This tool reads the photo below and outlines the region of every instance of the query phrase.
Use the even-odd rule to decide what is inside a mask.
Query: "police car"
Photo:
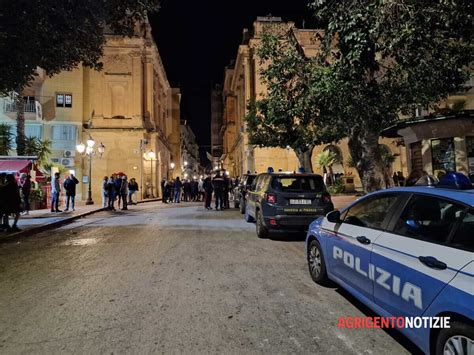
[[[333,211],[311,223],[306,239],[307,257],[310,275],[316,283],[323,284],[333,281],[346,289],[358,299],[379,314],[386,317],[450,317],[450,329],[405,329],[401,331],[425,353],[442,354],[474,354],[474,190],[469,180],[462,174],[449,174],[437,187],[419,186],[388,189],[367,195],[340,211]]]

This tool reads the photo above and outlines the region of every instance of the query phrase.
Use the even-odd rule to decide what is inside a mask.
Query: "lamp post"
[[[88,145],[84,145],[82,142],[76,146],[76,151],[83,156],[88,156],[89,166],[88,197],[86,201],[86,205],[93,205],[92,194],[92,156],[98,152],[102,156],[105,151],[105,147],[102,143],[94,150],[95,142],[90,136],[86,143]]]
[[[149,160],[150,158],[151,174],[151,197],[154,198],[154,188],[153,171],[153,161],[156,160],[156,155],[152,150],[147,153]]]

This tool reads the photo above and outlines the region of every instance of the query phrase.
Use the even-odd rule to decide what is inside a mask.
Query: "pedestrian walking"
[[[127,176],[125,175],[124,174],[121,178],[120,195],[122,202],[122,210],[126,210],[128,209],[127,205],[128,189],[128,185]]]
[[[115,179],[115,175],[111,175],[109,179],[108,180],[107,186],[108,196],[108,209],[115,211],[114,202],[115,202],[116,194]]]
[[[223,205],[225,209],[229,209],[230,205],[229,204],[229,200],[230,184],[230,180],[225,171],[224,170],[223,179]]]
[[[189,202],[191,199],[191,182],[190,184],[189,180],[186,180],[183,185],[184,195],[184,200],[185,202]]]
[[[71,201],[71,205],[72,211],[75,211],[75,203],[76,189],[76,185],[80,183],[79,182],[77,178],[72,174],[70,174],[63,184],[66,194],[66,206],[65,211],[69,211],[69,205]]]
[[[138,183],[137,183],[135,178],[131,178],[129,183],[128,186],[128,194],[129,198],[128,203],[131,205],[137,205],[137,196],[139,189]]]
[[[212,209],[211,204],[213,191],[213,187],[212,183],[211,178],[210,176],[207,176],[203,182],[203,188],[205,192],[205,208],[209,210],[211,210]]]
[[[102,206],[103,208],[107,208],[108,206],[108,177],[106,176],[104,176],[102,183],[101,189],[102,201]]]
[[[215,203],[215,209],[218,210],[222,210],[224,209],[223,200],[224,184],[224,180],[220,174],[220,172],[218,172],[212,181],[213,189],[214,189]]]
[[[2,198],[6,203],[4,207],[3,213],[6,218],[6,223],[4,222],[4,228],[7,231],[21,231],[17,226],[21,210],[21,201],[20,190],[14,175],[8,174],[5,179],[5,183],[2,188]],[[13,215],[14,217],[13,225],[10,228],[8,218],[9,215]]]
[[[51,203],[51,212],[62,212],[59,208],[59,201],[61,190],[60,180],[60,176],[59,172],[56,172],[53,176],[51,180],[51,198],[52,196]]]
[[[183,185],[179,177],[177,177],[174,183],[174,187],[173,185],[174,191],[174,199],[173,199],[175,203],[180,203],[181,196],[181,192]]]
[[[21,190],[23,198],[23,212],[24,214],[29,215],[30,208],[30,204],[31,182],[31,177],[28,173],[22,177],[22,178],[20,182],[21,184]]]

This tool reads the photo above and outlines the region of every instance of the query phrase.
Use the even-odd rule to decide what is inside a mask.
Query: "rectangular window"
[[[71,108],[72,106],[72,94],[64,93],[57,93],[56,96],[56,107],[60,107]]]
[[[32,137],[40,139],[42,139],[42,126],[40,125],[28,125],[28,123],[25,127],[25,135],[28,137]]]
[[[366,199],[355,205],[349,209],[344,218],[344,223],[345,223],[362,227],[377,229],[382,229],[383,223],[387,216],[397,200],[397,195],[382,195],[372,198]]]
[[[70,150],[74,150],[76,145],[76,134],[77,130],[75,125],[53,125],[51,129],[52,129],[51,135],[52,141],[52,149],[57,150],[63,150],[61,149]]]
[[[413,238],[435,243],[445,243],[457,221],[462,217],[465,207],[436,197],[420,195],[413,195],[392,231],[393,233]]]
[[[454,141],[452,137],[447,139],[435,139],[431,140],[432,157],[432,161],[433,173],[436,177],[438,171],[447,172],[456,171]]]

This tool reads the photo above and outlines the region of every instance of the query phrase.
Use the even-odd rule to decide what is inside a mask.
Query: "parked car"
[[[250,174],[245,174],[237,187],[234,190],[234,207],[240,209],[240,213],[243,214],[245,213],[246,199],[247,192],[250,187],[255,179],[256,175]]]
[[[343,287],[363,303],[384,317],[450,317],[450,329],[433,329],[427,328],[413,329],[404,328],[400,330],[425,353],[442,354],[474,354],[474,189],[458,190],[421,186],[390,189],[369,194],[340,211],[334,211],[312,223],[307,234],[307,260],[311,277],[317,284],[325,284],[332,281]]]
[[[256,230],[258,238],[264,238],[273,233],[279,233],[291,231],[299,232],[306,231],[309,225],[316,217],[324,215],[333,209],[333,205],[330,195],[327,191],[322,176],[314,174],[263,173],[257,176],[247,194],[245,217],[247,222],[256,221]]]

